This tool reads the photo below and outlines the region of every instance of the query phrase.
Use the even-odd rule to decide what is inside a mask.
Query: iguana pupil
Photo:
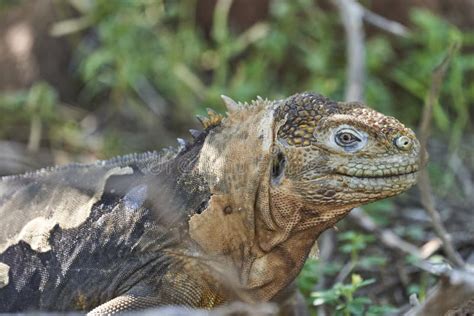
[[[336,139],[341,146],[344,146],[354,144],[352,143],[356,142],[361,140],[349,132],[339,132],[341,133],[337,134]]]

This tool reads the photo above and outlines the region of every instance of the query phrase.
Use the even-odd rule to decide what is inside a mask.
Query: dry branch
[[[456,250],[453,245],[449,234],[443,225],[440,214],[436,208],[432,192],[431,184],[428,173],[426,169],[422,169],[420,173],[419,181],[418,185],[421,193],[421,203],[430,216],[434,230],[443,243],[442,245],[448,259],[457,267],[464,267],[465,264],[462,258]],[[422,161],[426,161],[427,157],[426,149],[431,127],[431,121],[433,108],[438,99],[443,80],[450,62],[458,48],[457,42],[451,46],[446,56],[441,63],[433,70],[431,86],[424,106],[422,118],[419,129],[419,138],[422,150]]]
[[[319,250],[319,254],[318,258],[319,262],[319,268],[323,271],[324,267],[328,265],[335,249],[335,233],[333,229],[325,231],[318,240]],[[318,291],[322,290],[326,288],[327,278],[323,272],[319,277],[319,281],[315,284],[314,291]],[[324,305],[319,305],[321,306],[317,306],[317,316],[324,316],[328,315]]]
[[[382,229],[373,221],[371,217],[366,214],[361,208],[354,208],[349,215],[349,216],[356,224],[365,230],[377,236],[380,241],[386,246],[391,249],[420,258],[422,258],[420,250],[415,246],[409,243],[402,239],[389,229]]]
[[[347,39],[347,47],[346,52],[348,65],[345,98],[348,101],[363,101],[363,96],[365,76],[365,54],[363,20],[364,12],[360,4],[353,0],[333,0],[339,10],[344,27]]]
[[[403,36],[407,36],[409,33],[406,27],[397,22],[389,20],[377,14],[370,11],[354,0],[333,0],[340,13],[347,39],[347,47],[346,51],[348,64],[347,77],[345,96],[346,101],[363,101],[365,79],[366,75],[365,70],[365,34],[363,26],[363,20],[365,20],[373,25],[396,35]]]
[[[361,6],[363,10],[364,15],[363,16],[366,21],[371,24],[379,28],[395,35],[407,37],[409,33],[409,31],[406,27],[399,23],[394,21],[388,20],[388,19],[373,12]]]
[[[431,291],[427,299],[421,304],[409,310],[406,316],[420,315],[424,316],[443,315],[450,310],[460,306],[465,303],[470,299],[474,299],[474,274],[464,270],[452,270],[445,264],[435,265],[423,259],[421,253],[417,247],[405,241],[388,229],[382,229],[374,223],[372,219],[359,208],[355,208],[350,214],[351,218],[360,226],[365,230],[376,235],[383,244],[389,248],[402,253],[414,256],[417,260],[413,264],[422,270],[434,275],[440,277],[440,283],[435,289]]]
[[[417,305],[406,313],[405,316],[422,316],[445,315],[449,312],[454,313],[455,312],[460,313],[454,315],[472,315],[467,312],[461,313],[460,308],[461,307],[466,304],[471,304],[474,300],[474,274],[460,270],[448,270],[443,273],[439,284],[429,293],[427,298],[421,305]]]
[[[442,241],[442,245],[446,255],[453,265],[461,269],[453,270],[445,269],[442,271],[430,271],[431,267],[421,267],[431,273],[439,275],[441,279],[439,283],[430,293],[427,298],[422,304],[411,309],[406,315],[444,315],[447,313],[457,314],[466,312],[459,310],[464,306],[474,304],[474,273],[464,270],[465,264],[462,258],[452,244],[451,239],[441,220],[441,217],[435,206],[429,177],[427,171],[423,170],[420,175],[419,184],[421,195],[421,201],[431,218],[433,227],[436,233]],[[422,119],[420,126],[420,142],[423,149],[426,149],[430,129],[433,106],[437,102],[442,83],[450,62],[458,48],[458,44],[454,43],[450,48],[446,56],[433,72],[431,86],[424,107]],[[426,155],[425,150],[422,155]]]

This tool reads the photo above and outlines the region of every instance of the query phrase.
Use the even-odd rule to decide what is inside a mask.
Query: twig
[[[440,285],[433,290],[423,304],[416,306],[408,311],[407,316],[420,315],[444,315],[448,310],[466,303],[469,299],[474,297],[474,274],[468,271],[462,270],[452,270],[445,264],[433,264],[423,259],[420,252],[417,247],[403,240],[388,229],[382,229],[376,225],[370,217],[364,213],[360,208],[355,208],[349,215],[358,224],[367,231],[377,235],[384,245],[390,248],[413,256],[418,259],[412,263],[420,269],[441,278]]]
[[[339,10],[347,38],[347,47],[346,52],[348,65],[345,98],[348,101],[363,101],[365,74],[365,54],[363,21],[364,11],[360,5],[355,0],[333,0]]]
[[[206,88],[204,84],[199,77],[195,74],[183,63],[178,63],[173,69],[174,75],[190,88],[199,99],[202,100],[205,98],[205,94]]]
[[[418,305],[408,311],[404,316],[411,316],[416,315],[420,316],[445,315],[449,311],[453,311],[453,309],[460,309],[463,305],[471,303],[474,298],[474,274],[465,271],[457,270],[447,270],[442,274],[440,284],[429,293],[427,299],[420,305]],[[452,315],[461,315],[461,312],[458,310],[459,313],[452,313]]]
[[[395,35],[401,36],[405,37],[409,35],[409,30],[403,25],[397,22],[390,20],[371,11],[361,6],[364,14],[363,17],[367,22],[379,28]]]
[[[35,113],[31,119],[30,128],[30,132],[27,147],[28,151],[34,153],[38,151],[40,147],[41,138],[42,130],[42,122],[40,117],[36,114]]]
[[[420,175],[418,184],[421,196],[421,203],[430,216],[434,230],[443,243],[443,248],[449,260],[457,267],[464,267],[465,264],[462,258],[453,246],[450,235],[445,228],[442,222],[440,214],[435,206],[430,179],[426,169],[422,169]],[[434,105],[437,101],[443,80],[451,60],[459,47],[458,43],[454,43],[449,49],[447,54],[441,63],[433,70],[431,86],[423,110],[422,118],[419,129],[419,138],[422,150],[421,161],[427,161],[427,143],[430,133],[432,113]]]
[[[355,208],[350,212],[348,216],[358,224],[362,228],[368,232],[375,234],[384,245],[391,249],[393,249],[416,257],[422,259],[421,253],[419,249],[414,245],[402,239],[389,229],[382,229],[373,221],[371,217],[366,214],[361,208]]]
[[[335,234],[333,228],[323,233],[319,240],[320,247],[319,258],[319,268],[321,272],[328,264],[335,248],[334,240],[335,238]],[[320,291],[326,287],[327,279],[324,273],[320,273],[318,281],[313,290],[316,291]],[[324,304],[317,307],[317,316],[325,316],[327,315]]]
[[[471,192],[474,192],[474,185],[472,180],[470,171],[463,163],[459,155],[455,152],[450,158],[448,164],[451,170],[455,175],[458,179],[461,184],[461,187],[464,192],[465,198],[471,200],[469,201],[474,202],[474,197]]]
[[[423,110],[422,117],[419,128],[420,133],[419,138],[422,148],[426,148],[427,143],[430,133],[433,108],[439,97],[439,94],[444,77],[452,58],[459,47],[459,43],[454,43],[449,49],[447,54],[444,58],[439,65],[436,66],[432,74],[430,90],[427,96],[424,106]],[[426,151],[422,151],[422,155],[426,155]]]
[[[364,93],[364,84],[366,75],[365,70],[365,44],[364,42],[365,34],[363,26],[363,20],[388,32],[401,36],[406,36],[410,33],[406,27],[397,22],[389,20],[377,14],[370,11],[354,0],[333,0],[340,13],[347,38],[347,59],[348,63],[347,78],[345,97],[345,101],[362,101]]]
[[[411,309],[405,315],[409,316],[416,315],[443,315],[449,312],[457,314],[464,305],[473,303],[474,299],[474,273],[463,270],[466,266],[462,258],[455,249],[452,243],[449,235],[442,223],[440,213],[436,210],[433,197],[431,193],[431,184],[427,171],[422,171],[420,175],[419,184],[422,204],[430,215],[435,232],[440,238],[447,257],[451,261],[453,265],[462,268],[457,270],[451,270],[444,267],[438,268],[425,262],[420,262],[417,266],[431,273],[441,277],[441,282],[431,292],[426,300],[422,304]],[[420,126],[420,141],[423,151],[423,155],[426,155],[425,150],[431,125],[431,116],[433,107],[438,98],[442,82],[452,57],[459,47],[458,43],[454,43],[450,48],[445,58],[433,71],[431,87],[425,103],[422,119]],[[453,311],[454,307],[459,310]]]
[[[417,260],[412,263],[422,270],[434,275],[441,276],[445,275],[450,269],[446,264],[433,264],[425,260],[420,250],[414,245],[404,240],[388,229],[382,229],[373,221],[371,217],[364,213],[364,211],[360,208],[354,208],[348,216],[352,219],[363,229],[377,236],[382,243],[389,248],[414,257]]]
[[[166,103],[165,99],[161,96],[148,79],[144,76],[140,76],[137,81],[133,87],[137,94],[148,107],[155,116],[162,117],[166,109]]]
[[[356,265],[356,263],[351,260],[350,260],[346,262],[336,277],[334,283],[343,283],[345,279],[349,276],[355,267]]]
[[[412,293],[409,297],[409,302],[411,306],[419,306],[420,304],[420,302],[419,301],[416,293]]]
[[[435,238],[430,240],[423,245],[420,250],[421,256],[424,258],[428,258],[433,254],[440,249],[442,245],[442,241],[438,238],[437,237]]]

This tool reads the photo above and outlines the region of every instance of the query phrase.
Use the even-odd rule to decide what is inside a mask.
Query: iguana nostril
[[[397,147],[402,150],[407,150],[411,149],[412,146],[412,142],[410,138],[406,136],[401,136],[397,138],[396,138],[394,142]]]

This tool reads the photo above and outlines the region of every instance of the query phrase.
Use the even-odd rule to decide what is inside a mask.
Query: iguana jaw
[[[413,160],[399,163],[388,163],[384,161],[377,163],[370,164],[366,161],[357,163],[357,162],[344,163],[325,174],[316,173],[313,178],[309,182],[303,181],[298,183],[299,192],[307,196],[311,196],[310,200],[322,207],[326,206],[337,207],[351,204],[355,206],[365,203],[396,195],[408,189],[416,183],[419,171],[419,164],[418,160],[414,159]]]

